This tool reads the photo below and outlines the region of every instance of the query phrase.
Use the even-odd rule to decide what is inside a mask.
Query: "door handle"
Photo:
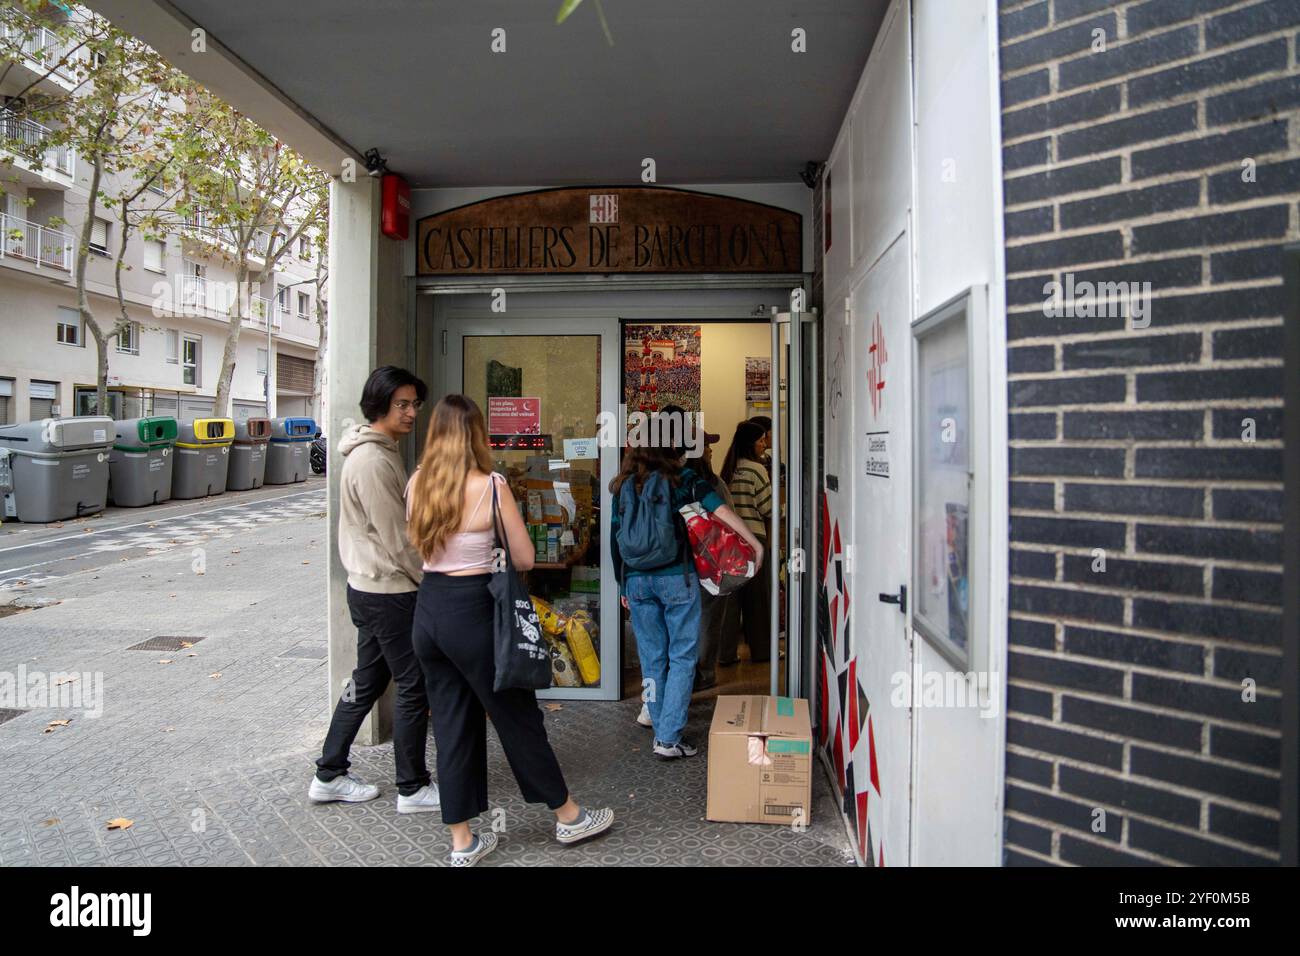
[[[906,585],[902,585],[898,594],[879,593],[878,597],[880,602],[890,604],[895,604],[899,605],[900,613],[906,614],[907,610],[907,589]]]

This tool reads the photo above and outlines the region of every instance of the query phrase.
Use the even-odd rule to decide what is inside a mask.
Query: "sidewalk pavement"
[[[0,865],[445,865],[450,843],[438,814],[396,814],[391,745],[353,749],[353,772],[384,790],[380,798],[367,804],[311,804],[305,794],[331,711],[325,665],[325,517],[286,505],[242,526],[211,525],[133,558],[104,557],[106,563],[30,586],[0,589],[0,606],[15,598],[45,607],[0,616],[0,673],[84,674],[57,690],[94,687],[94,674],[102,674],[102,717],[71,707],[34,707],[16,715],[0,712]],[[649,735],[633,723],[638,701],[545,703],[546,723],[572,791],[585,805],[614,807],[615,829],[589,843],[564,848],[554,841],[550,812],[523,804],[494,734],[489,734],[491,812],[478,825],[504,824],[501,847],[485,865],[853,865],[848,843],[822,769],[815,768],[813,821],[803,833],[780,827],[710,823],[703,819],[707,757],[662,764],[651,755]],[[702,700],[691,708],[690,729],[703,744],[713,705]],[[193,644],[174,650],[131,650],[132,645],[167,635]],[[133,821],[128,829],[107,829],[118,818]]]

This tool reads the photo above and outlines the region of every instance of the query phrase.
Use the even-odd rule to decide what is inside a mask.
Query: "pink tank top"
[[[485,530],[457,532],[450,535],[439,553],[425,560],[423,567],[424,572],[438,572],[443,573],[476,570],[490,571],[492,567],[492,553],[495,545],[493,529],[489,528]],[[485,502],[490,502],[489,493],[494,483],[504,484],[504,477],[494,471],[473,510],[463,523],[471,525]]]

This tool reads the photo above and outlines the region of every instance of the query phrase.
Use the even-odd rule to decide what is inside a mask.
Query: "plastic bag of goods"
[[[697,503],[691,503],[679,509],[685,521],[694,556],[696,570],[702,587],[713,595],[722,595],[734,592],[754,577],[756,570],[756,553],[735,530]]]
[[[565,634],[568,646],[578,667],[583,683],[590,686],[600,683],[600,661],[595,651],[592,638],[595,627],[589,614],[585,611],[576,611],[568,617]]]
[[[543,631],[548,635],[561,637],[564,633],[567,622],[564,616],[555,607],[545,600],[535,595],[529,594],[540,621]]]
[[[553,680],[554,686],[563,687],[580,687],[583,683],[576,664],[566,644],[562,641],[547,635],[546,640],[550,651]]]

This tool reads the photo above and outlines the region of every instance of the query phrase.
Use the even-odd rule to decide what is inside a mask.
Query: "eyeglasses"
[[[424,403],[419,400],[412,401],[406,400],[399,400],[393,403],[396,408],[401,412],[405,412],[409,410],[414,410],[418,412]]]

